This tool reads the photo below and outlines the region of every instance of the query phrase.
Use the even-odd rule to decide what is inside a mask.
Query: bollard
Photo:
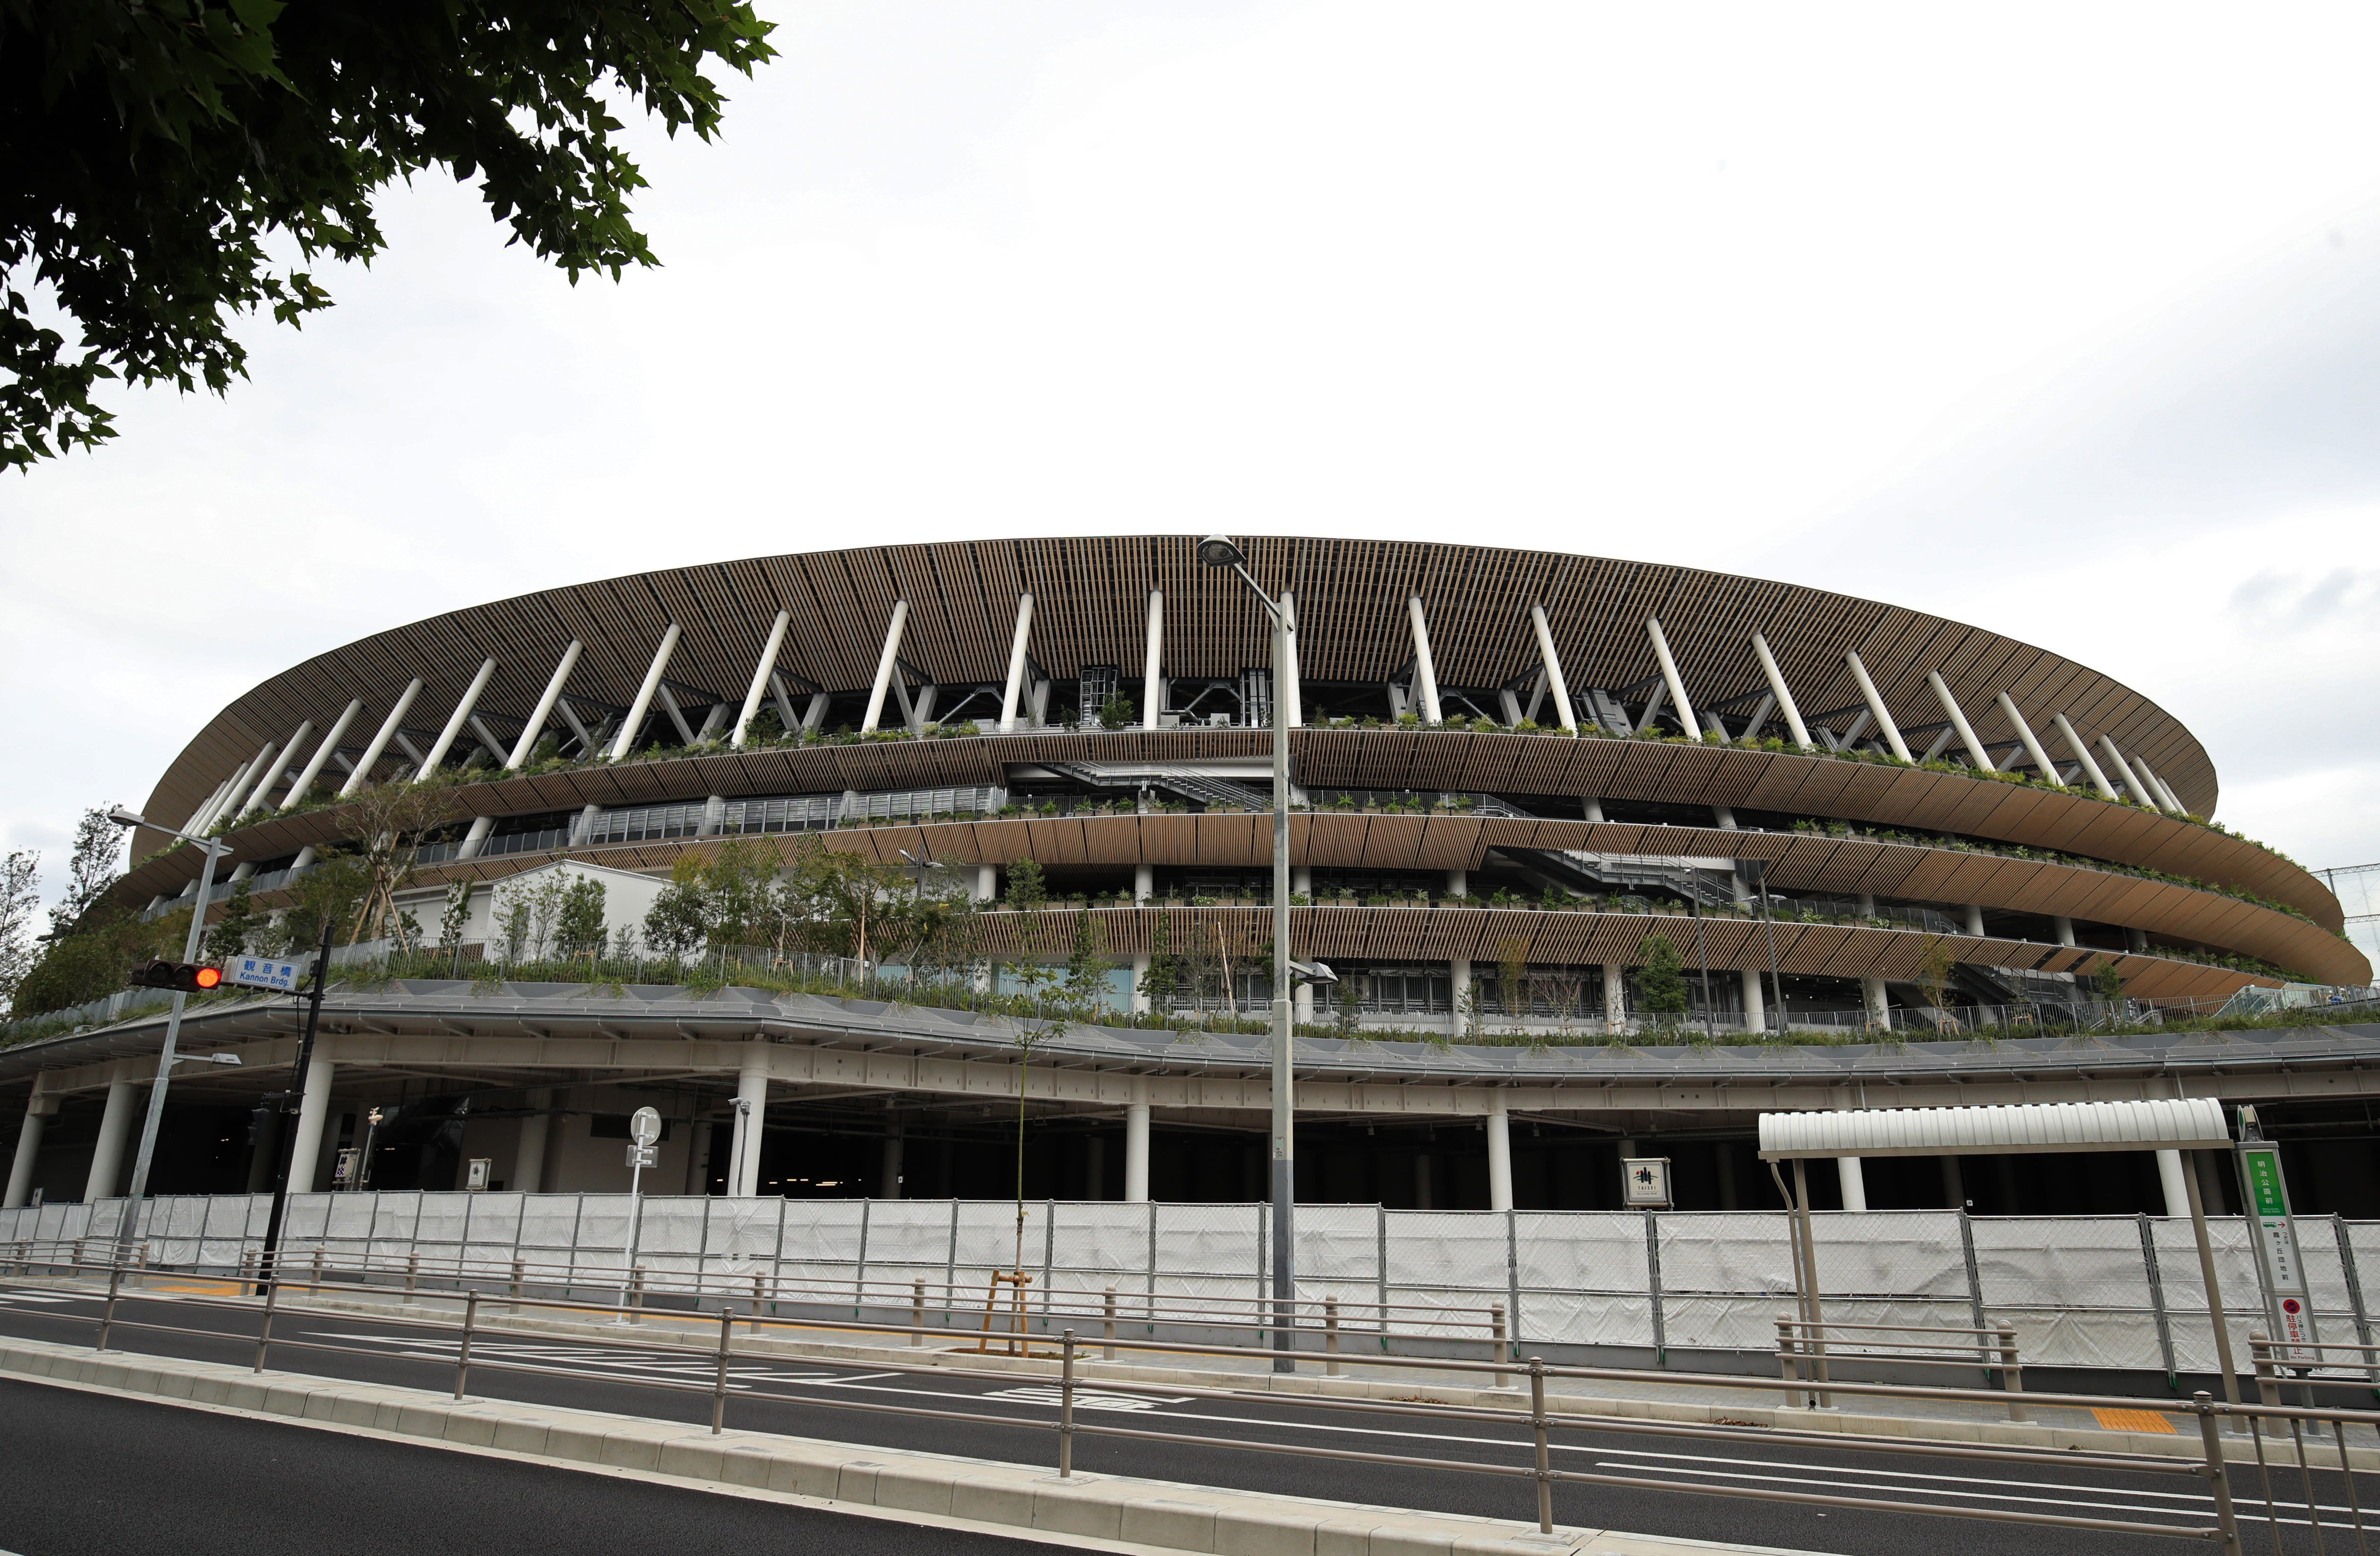
[[[2211,1396],[2204,1391],[2192,1395],[2192,1409],[2199,1419],[2205,1471],[2214,1497],[2221,1556],[2240,1556],[2240,1549],[2237,1522],[2220,1437],[2215,1425]]]
[[[1342,1376],[1343,1368],[1340,1356],[1340,1333],[1338,1298],[1334,1295],[1324,1296],[1324,1315],[1326,1362],[1327,1376]]]
[[[475,1331],[479,1292],[474,1287],[467,1293],[465,1321],[458,1354],[457,1374],[453,1397],[457,1401],[464,1400],[470,1360],[471,1348]]]
[[[923,1345],[925,1323],[925,1282],[921,1276],[913,1280],[912,1322],[910,1339],[912,1347]]]
[[[645,1267],[637,1264],[632,1270],[629,1287],[628,1306],[630,1309],[625,1321],[634,1324],[640,1324],[645,1288]]]
[[[2009,1419],[2021,1423],[2029,1420],[2029,1410],[2022,1402],[2022,1380],[2015,1334],[2011,1324],[2002,1319],[1996,1330],[2001,1369],[2003,1388],[2009,1396]]]
[[[1111,1283],[1104,1288],[1103,1299],[1104,1314],[1104,1340],[1103,1359],[1111,1362],[1115,1359],[1116,1319],[1117,1307],[1115,1287]]]
[[[112,1269],[108,1291],[95,1349],[104,1353],[108,1348],[114,1315],[117,1301],[122,1272],[120,1268]]]
[[[85,1261],[85,1238],[76,1238],[72,1245],[71,1261],[69,1267],[69,1275],[79,1270]]]
[[[1498,1303],[1490,1306],[1491,1328],[1492,1359],[1499,1364],[1499,1368],[1493,1375],[1493,1387],[1500,1392],[1510,1386],[1510,1376],[1500,1366],[1506,1359],[1506,1313],[1503,1304]]]
[[[756,1337],[761,1332],[761,1312],[765,1300],[764,1278],[756,1271],[752,1277],[752,1297],[748,1332]]]
[[[1788,1315],[1779,1314],[1776,1319],[1778,1357],[1783,1380],[1789,1383],[1798,1383],[1800,1380],[1793,1321]],[[1807,1397],[1803,1390],[1788,1390],[1787,1397],[1789,1407],[1803,1408]]]
[[[263,1271],[267,1278],[260,1331],[252,1371],[260,1374],[264,1369],[272,1323],[277,1299],[279,1281],[270,1279],[272,1271],[268,1269]]]
[[[1059,1473],[1062,1477],[1071,1477],[1074,1406],[1075,1332],[1071,1328],[1062,1331],[1059,1461]]]
[[[318,1295],[324,1279],[324,1249],[319,1245],[313,1249],[312,1259],[312,1288]]]
[[[720,1314],[720,1328],[715,1371],[710,1431],[714,1436],[722,1432],[732,1336],[732,1311],[722,1303]]]
[[[518,1313],[524,1276],[524,1260],[516,1257],[511,1263],[511,1276],[509,1285],[510,1300],[507,1310]]]
[[[1531,1401],[1540,1534],[1552,1533],[1552,1482],[1549,1461],[1548,1427],[1545,1398],[1544,1366],[1541,1358],[1534,1356],[1527,1359],[1531,1380]]]
[[[407,1254],[405,1291],[409,1295],[415,1293],[418,1288],[419,1263],[419,1257],[418,1251]]]

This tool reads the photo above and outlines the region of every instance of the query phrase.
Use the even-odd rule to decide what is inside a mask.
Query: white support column
[[[525,1194],[542,1193],[543,1164],[550,1137],[552,1093],[549,1088],[528,1092],[529,1112],[520,1120],[511,1188]]]
[[[1154,874],[1153,866],[1148,864],[1135,865],[1134,896],[1135,903],[1148,903],[1154,895],[1153,878]]]
[[[276,765],[274,759],[281,748],[269,741],[259,760],[252,769],[248,782],[239,794],[225,803],[225,811],[237,819],[246,816],[259,801],[261,791]]]
[[[1964,905],[1964,931],[1968,936],[1980,939],[1985,934],[1980,905]]]
[[[1974,767],[1988,772],[1994,770],[1994,764],[1961,707],[1938,672],[1928,671],[1928,681],[1939,702],[1964,746]]]
[[[1422,600],[1416,593],[1408,598],[1408,612],[1415,669],[1415,682],[1422,702],[1421,719],[1427,724],[1443,723],[1443,718],[1438,683]]]
[[[1879,1027],[1888,1027],[1890,1017],[1889,1013],[1888,994],[1885,979],[1877,977],[1862,977],[1861,981],[1864,1003],[1868,1018]]]
[[[1711,806],[1714,822],[1720,830],[1739,830],[1736,819],[1730,807],[1720,805]]]
[[[533,752],[583,650],[583,643],[574,638],[566,647],[505,762],[506,770],[517,770],[524,766]]]
[[[1285,592],[1280,597],[1280,605],[1291,630],[1281,637],[1284,659],[1278,674],[1274,694],[1281,702],[1287,726],[1293,728],[1303,725],[1302,693],[1302,658],[1299,635],[1295,631],[1298,621],[1294,595]]]
[[[1490,1210],[1504,1211],[1513,1209],[1510,1129],[1505,1097],[1500,1088],[1489,1092],[1489,1111],[1486,1122]]]
[[[1582,800],[1584,820],[1590,823],[1603,823],[1606,820],[1599,796],[1586,796]]]
[[[2142,776],[2162,807],[2171,814],[2181,815],[2187,814],[2187,808],[2164,781],[2154,772],[2144,759],[2135,756],[2131,759],[2131,764]]]
[[[1024,682],[1033,615],[1033,596],[1026,592],[1019,595],[998,729],[1002,733],[1014,732],[1016,726],[1016,714]]]
[[[1842,1207],[1846,1211],[1865,1211],[1868,1208],[1864,1189],[1863,1167],[1861,1158],[1847,1156],[1837,1159]]]
[[[118,1196],[123,1172],[123,1157],[136,1110],[136,1086],[131,1081],[116,1080],[109,1086],[84,1194],[87,1203]]]
[[[645,719],[682,634],[681,625],[672,622],[659,642],[646,675],[626,713],[607,760],[615,762],[629,754],[638,732]]]
[[[237,814],[242,819],[267,803],[271,792],[297,760],[300,748],[314,728],[310,719],[302,722],[283,748],[278,758],[268,762],[261,777],[252,787],[245,803]]]
[[[1468,895],[1467,869],[1454,869],[1446,872],[1446,893],[1451,896],[1464,897]]]
[[[1135,1080],[1127,1107],[1125,1127],[1124,1199],[1133,1203],[1147,1203],[1149,1197],[1150,1115],[1146,1080]]]
[[[476,819],[458,847],[456,859],[468,859],[476,857],[492,833],[495,818],[483,816]]]
[[[301,802],[311,787],[347,728],[363,706],[360,699],[350,701],[331,728],[300,774],[292,784],[279,808],[285,812]]]
[[[2053,714],[2053,723],[2069,750],[2077,760],[2085,773],[2103,799],[2113,800],[2118,797],[2116,791],[2094,758],[2086,743],[2074,729],[2063,711]]]
[[[1131,1011],[1135,1015],[1149,1014],[1152,1008],[1147,990],[1146,982],[1152,959],[1148,953],[1132,956],[1130,966],[1132,980]]]
[[[295,1133],[288,1186],[290,1192],[311,1192],[315,1188],[329,1116],[332,1091],[336,1065],[318,1056],[310,1062]]]
[[[1617,1035],[1625,1032],[1627,1021],[1625,971],[1621,965],[1605,964],[1602,968],[1607,1034]]]
[[[56,1100],[36,1090],[28,1101],[4,1195],[0,1197],[0,1210],[23,1208],[30,1199],[46,1119],[56,1111]]]
[[[1472,991],[1472,962],[1467,958],[1453,958],[1449,962],[1451,997],[1448,1032],[1452,1039],[1459,1041],[1467,1036],[1465,1026],[1465,1007]]]
[[[417,676],[410,681],[395,703],[346,783],[338,792],[340,797],[347,797],[365,784],[372,769],[384,752],[423,686],[423,682]]]
[[[2161,1149],[2155,1152],[2165,1207],[2164,1214],[2168,1218],[2187,1219],[2190,1214],[2187,1187],[2183,1178],[2184,1165],[2179,1149]]]
[[[1913,761],[1909,749],[1861,658],[1855,651],[1846,653],[1845,660],[1874,719],[1894,755],[1904,762]]]
[[[790,613],[782,609],[776,616],[759,659],[731,737],[731,748],[740,748],[746,745],[749,727],[770,689],[770,682],[789,627]]]
[[[735,1175],[729,1186],[732,1197],[750,1197],[758,1194],[769,1076],[768,1043],[756,1038],[747,1043],[746,1055],[739,1073],[737,1097],[740,1103],[749,1103],[737,1109],[735,1155]]]
[[[2052,916],[2053,930],[2058,944],[2063,947],[2073,948],[2076,944],[2072,921],[2069,916]]]
[[[1575,715],[1545,611],[1541,603],[1533,603],[1531,607],[1531,623],[1560,726],[1564,731],[1575,734],[1577,728]]]
[[[1753,968],[1741,969],[1740,978],[1746,1031],[1766,1030],[1765,992],[1760,971]]]
[[[875,676],[860,729],[862,735],[876,731],[880,722],[888,692],[898,668],[898,654],[908,609],[906,600],[898,600],[893,605]]]
[[[2128,795],[2134,800],[2160,812],[2165,808],[2156,796],[2132,769],[2129,762],[2108,736],[2103,734],[2099,738],[2100,751],[2107,760],[2109,769],[2124,785]]]
[[[988,903],[995,900],[998,894],[998,867],[991,864],[981,864],[977,867],[971,899],[978,903]]]
[[[1647,617],[1645,626],[1676,715],[1682,729],[1690,738],[1699,736],[1702,728],[1687,693],[1662,627],[1656,618]]]
[[[436,771],[470,717],[497,668],[497,661],[489,657],[483,663],[461,698],[437,738],[425,755],[419,776],[425,776]]]
[[[1806,749],[1813,744],[1803,718],[1763,634],[1755,633],[1751,639],[1753,648],[1795,744]]]
[[[2057,768],[2033,729],[2009,695],[2003,690],[1997,698],[2003,715],[2009,722],[2046,783],[2054,787],[2065,788]]]
[[[2128,927],[2123,930],[2128,950],[2131,954],[2143,955],[2148,954],[2148,944],[2146,932],[2143,929]]]
[[[1151,590],[1148,609],[1142,727],[1152,731],[1160,727],[1164,696],[1162,667],[1163,599],[1161,591]]]
[[[239,789],[252,764],[252,758],[250,762],[243,762],[206,797],[182,822],[181,831],[202,833]]]

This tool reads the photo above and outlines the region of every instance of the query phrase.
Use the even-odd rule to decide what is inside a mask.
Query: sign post
[[[2317,1366],[2320,1353],[2310,1348],[2318,1343],[2310,1294],[2291,1214],[2277,1146],[2252,1137],[2237,1148],[2246,1210],[2251,1222],[2259,1274],[2273,1327],[2277,1360],[2303,1367]]]
[[[634,1280],[641,1230],[640,1183],[642,1169],[657,1164],[657,1143],[662,1135],[662,1122],[656,1109],[645,1105],[632,1113],[629,1125],[630,1141],[625,1161],[631,1169],[630,1226],[619,1303],[625,1308]],[[625,1311],[614,1321],[624,1325],[630,1321]]]

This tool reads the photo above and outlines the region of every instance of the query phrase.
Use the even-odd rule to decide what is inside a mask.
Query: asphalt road
[[[1558,1484],[1554,1515],[1562,1524],[1870,1556],[1942,1546],[1983,1556],[2053,1551],[2117,1556],[2174,1550],[2169,1538],[1891,1512],[1817,1507],[1781,1499],[1808,1493],[2147,1523],[2181,1531],[2212,1524],[2211,1500],[2198,1477],[2088,1466],[1852,1452],[1786,1440],[1715,1441],[1628,1428],[1566,1428],[1553,1433],[1555,1468],[1644,1480],[1644,1487]],[[1532,1486],[1509,1476],[1333,1460],[1317,1451],[1387,1453],[1515,1467],[1530,1463],[1526,1424],[1390,1416],[1291,1404],[1256,1393],[1216,1398],[1107,1384],[1077,1392],[1076,1469],[1511,1519],[1535,1516]],[[754,1357],[730,1366],[729,1427],[1018,1463],[1054,1464],[1057,1391],[1050,1382],[779,1357]],[[470,1394],[707,1423],[713,1363],[698,1352],[640,1343],[629,1330],[618,1343],[484,1331],[474,1341]],[[285,1311],[275,1319],[272,1368],[419,1388],[452,1388],[458,1334],[356,1315]],[[253,1308],[128,1298],[119,1307],[115,1347],[249,1365],[259,1319]],[[2288,1556],[2317,1551],[2295,1466],[2274,1476],[2276,1527],[2269,1527],[2252,1459],[2233,1479],[2247,1539]],[[92,1343],[98,1299],[0,1283],[0,1331],[69,1343]],[[2327,1550],[2355,1550],[2346,1481],[2336,1470],[2313,1476]],[[1102,1437],[1099,1428],[1175,1432],[1224,1441],[1204,1445]],[[884,1413],[866,1406],[961,1412],[989,1419],[955,1421]],[[2360,1505],[2380,1508],[2380,1476],[2355,1477]],[[134,1323],[161,1323],[207,1333],[163,1333]]]
[[[504,1551],[507,1556],[605,1556],[662,1550],[743,1556],[1048,1556],[1048,1545],[824,1511],[19,1382],[0,1380],[0,1461],[7,1465],[0,1507],[0,1550],[35,1556],[418,1556],[425,1552]]]

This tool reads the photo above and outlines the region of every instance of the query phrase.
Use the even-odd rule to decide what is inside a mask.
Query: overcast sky
[[[2224,784],[2220,819],[2316,867],[2380,861],[2380,568],[2369,554],[2380,511],[2380,11],[2353,7],[1226,4],[765,4],[783,56],[735,92],[721,144],[646,139],[640,217],[665,267],[574,288],[505,241],[470,188],[428,180],[383,202],[393,250],[371,269],[328,276],[341,306],[298,332],[251,324],[252,377],[224,399],[125,394],[115,444],[0,483],[6,844],[59,855],[82,806],[144,799],[160,771],[221,705],[289,663],[368,633],[461,605],[627,571],[789,550],[988,535],[1205,529],[1463,540],[1698,565],[1848,590],[1979,624],[2081,659],[2157,699],[2206,743]]]

